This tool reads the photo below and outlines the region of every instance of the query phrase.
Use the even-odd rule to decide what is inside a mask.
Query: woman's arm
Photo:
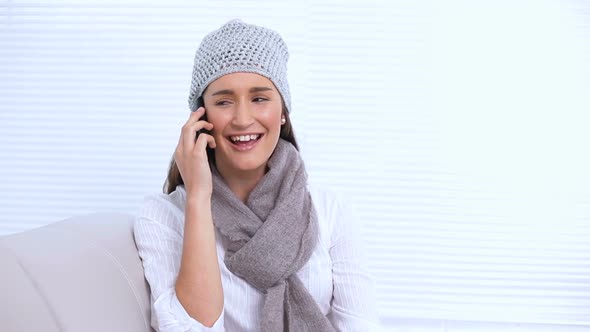
[[[212,136],[204,132],[197,135],[202,129],[212,130],[214,125],[201,119],[205,113],[205,107],[199,107],[196,111],[192,112],[182,129],[178,144],[174,155],[174,159],[185,185],[186,195],[183,249],[180,270],[175,286],[177,297],[190,316],[207,326],[212,326],[219,317],[223,309],[223,293],[215,243],[215,235],[211,211],[212,177],[206,150],[207,146],[215,148],[216,144]]]
[[[223,310],[223,293],[216,249],[214,226],[212,221],[210,197],[187,197],[187,202],[185,212],[184,240],[180,270],[175,287],[177,297],[190,316],[209,327],[217,321]]]
[[[145,201],[135,220],[134,229],[135,240],[139,255],[142,261],[145,277],[149,284],[151,293],[152,318],[151,325],[159,332],[211,331],[224,331],[224,315],[223,310],[213,326],[209,327],[195,319],[190,315],[178,299],[175,288],[180,269],[183,247],[183,214],[181,206],[185,198],[180,192],[184,189],[178,189],[170,195],[150,195]]]
[[[162,319],[156,324],[158,329],[174,331],[197,330],[207,327],[222,329],[223,293],[216,249],[215,235],[211,210],[212,178],[206,150],[207,146],[215,148],[214,137],[205,133],[197,134],[201,129],[213,130],[213,125],[201,119],[206,111],[201,107],[196,111],[191,113],[187,122],[183,125],[179,141],[174,154],[174,167],[177,167],[185,186],[177,186],[175,191],[167,195],[159,196],[160,202],[156,201],[141,212],[136,223],[135,234],[139,252],[143,262],[145,275],[152,288],[155,314],[161,314]],[[173,207],[171,211],[165,211],[168,207]]]

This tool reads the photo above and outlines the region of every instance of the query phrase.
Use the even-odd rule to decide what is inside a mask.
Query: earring
[[[284,118],[281,119],[281,123],[283,126],[286,122],[286,119]]]

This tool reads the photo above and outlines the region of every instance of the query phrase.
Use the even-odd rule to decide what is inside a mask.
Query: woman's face
[[[273,152],[279,139],[282,113],[282,100],[278,91],[270,80],[258,74],[238,72],[225,75],[212,82],[207,88],[203,96],[208,121],[214,125],[212,132],[216,142],[215,157],[217,168],[222,171],[243,171],[260,170],[264,171],[267,161]]]

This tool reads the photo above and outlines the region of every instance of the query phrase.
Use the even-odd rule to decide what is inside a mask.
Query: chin
[[[245,156],[225,155],[224,157],[217,160],[216,162],[218,167],[223,164],[222,168],[231,171],[246,172],[250,171],[254,171],[261,168],[261,167],[265,167],[267,160],[263,160],[258,156]]]
[[[233,169],[241,171],[254,171],[263,167],[265,167],[266,162],[254,161],[246,161],[238,162],[240,161],[235,161],[230,164],[232,169]]]

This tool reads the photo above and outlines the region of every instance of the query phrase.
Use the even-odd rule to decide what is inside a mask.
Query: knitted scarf
[[[328,319],[323,315],[314,299],[308,292],[296,273],[310,258],[318,239],[318,219],[307,186],[307,175],[298,151],[288,142],[280,139],[267,165],[269,169],[249,195],[245,204],[233,193],[215,168],[212,169],[213,178],[212,211],[214,224],[226,240],[227,246],[224,261],[230,271],[264,293],[264,302],[260,324],[260,329],[265,332],[288,331],[292,332],[307,331],[311,332],[335,331]]]

